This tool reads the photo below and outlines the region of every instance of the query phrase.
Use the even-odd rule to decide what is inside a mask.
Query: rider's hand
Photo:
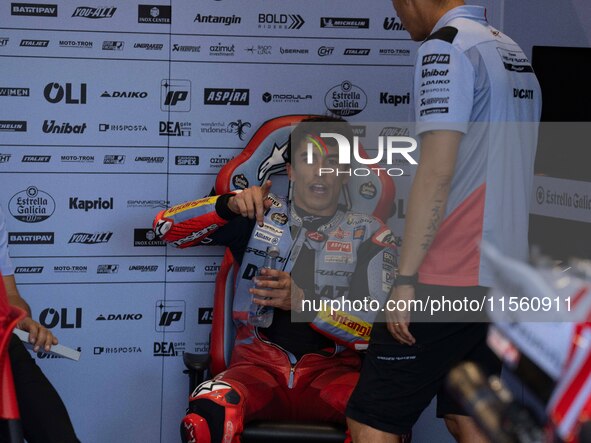
[[[264,212],[271,206],[272,202],[267,198],[272,184],[270,180],[267,180],[262,187],[254,186],[248,188],[239,193],[234,195],[228,199],[228,208],[236,214],[252,219],[256,219],[258,225],[261,226],[263,225]]]
[[[291,310],[293,306],[296,311],[298,307],[295,301],[301,290],[292,281],[290,274],[284,271],[265,268],[261,270],[261,276],[254,278],[255,287],[251,288],[250,292],[253,296],[253,302],[260,305],[275,307],[284,310]],[[292,296],[294,296],[294,303],[292,303]],[[293,288],[294,294],[291,293]]]

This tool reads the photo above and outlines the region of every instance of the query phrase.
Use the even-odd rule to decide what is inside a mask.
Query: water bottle
[[[269,306],[264,306],[251,302],[248,320],[250,324],[256,327],[266,328],[272,324],[274,308]],[[263,266],[258,268],[255,275],[255,279],[261,280],[264,279],[269,279],[274,280],[274,278],[267,276],[261,274],[262,269],[276,269],[276,261],[279,256],[280,251],[277,246],[268,246]]]

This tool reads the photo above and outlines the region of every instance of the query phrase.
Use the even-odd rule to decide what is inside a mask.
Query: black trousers
[[[79,443],[75,433],[67,411],[59,395],[16,335],[13,334],[9,346],[9,354],[23,430],[25,438],[29,443]],[[7,442],[6,427],[6,421],[0,421],[0,443]]]

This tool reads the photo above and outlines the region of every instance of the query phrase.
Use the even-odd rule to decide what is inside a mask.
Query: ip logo
[[[185,329],[185,301],[181,300],[158,300],[156,304],[155,326],[156,332],[183,332]]]
[[[165,79],[161,83],[161,110],[165,112],[189,112],[191,109],[191,83],[189,80]]]

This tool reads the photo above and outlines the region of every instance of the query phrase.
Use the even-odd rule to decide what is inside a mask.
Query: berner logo
[[[60,124],[53,120],[45,120],[42,129],[44,133],[59,134],[83,134],[86,129],[87,125],[86,123],[76,125],[66,122]]]
[[[162,241],[157,238],[156,235],[152,229],[136,228],[134,231],[134,247],[146,247],[161,246],[165,246],[165,242]]]
[[[41,274],[43,271],[44,267],[42,266],[20,266],[15,268],[15,274]]]
[[[249,97],[250,89],[221,88],[204,88],[204,105],[237,105],[244,106],[249,105]]]
[[[0,120],[0,131],[7,132],[27,132],[27,122],[25,121],[6,121],[2,120],[1,122]]]
[[[204,23],[211,24],[224,24],[225,26],[229,26],[235,24],[241,24],[241,17],[234,15],[228,16],[203,15],[199,13],[195,16],[194,22]]]
[[[74,233],[68,242],[70,244],[74,243],[83,244],[94,244],[107,243],[111,238],[113,234],[112,232],[84,233]]]
[[[335,28],[358,29],[365,29],[369,28],[369,18],[354,18],[332,17],[320,17],[320,28]]]
[[[114,206],[114,200],[111,196],[107,201],[100,198],[93,200],[83,200],[76,197],[69,197],[69,209],[75,209],[84,210],[86,213],[90,210],[113,210]]]
[[[340,84],[335,86],[328,91],[325,97],[325,104],[328,110],[334,114],[342,117],[355,115],[358,114],[364,110],[367,104],[367,96],[363,90],[349,81],[344,81]]]
[[[24,155],[22,158],[21,162],[26,163],[46,163],[50,162],[51,156],[45,155]]]
[[[88,7],[77,7],[71,17],[82,17],[92,19],[108,18],[112,18],[117,8],[115,7],[102,7],[98,8]]]
[[[29,223],[35,223],[43,221],[51,217],[55,210],[55,202],[52,196],[34,186],[30,186],[25,190],[19,192],[13,196],[9,202],[9,211],[14,218],[22,222]]]
[[[30,89],[28,88],[20,88],[4,87],[0,87],[0,96],[26,97],[29,97],[30,93]]]
[[[53,17],[57,17],[58,13],[58,4],[43,4],[21,3],[11,3],[11,15],[20,16],[32,16]]]
[[[171,24],[171,6],[167,5],[138,5],[138,23],[165,24]]]
[[[27,244],[54,244],[55,233],[51,232],[8,232],[8,244],[22,245]]]
[[[20,43],[21,48],[22,47],[48,47],[49,43],[49,40],[40,40],[22,39]]]

